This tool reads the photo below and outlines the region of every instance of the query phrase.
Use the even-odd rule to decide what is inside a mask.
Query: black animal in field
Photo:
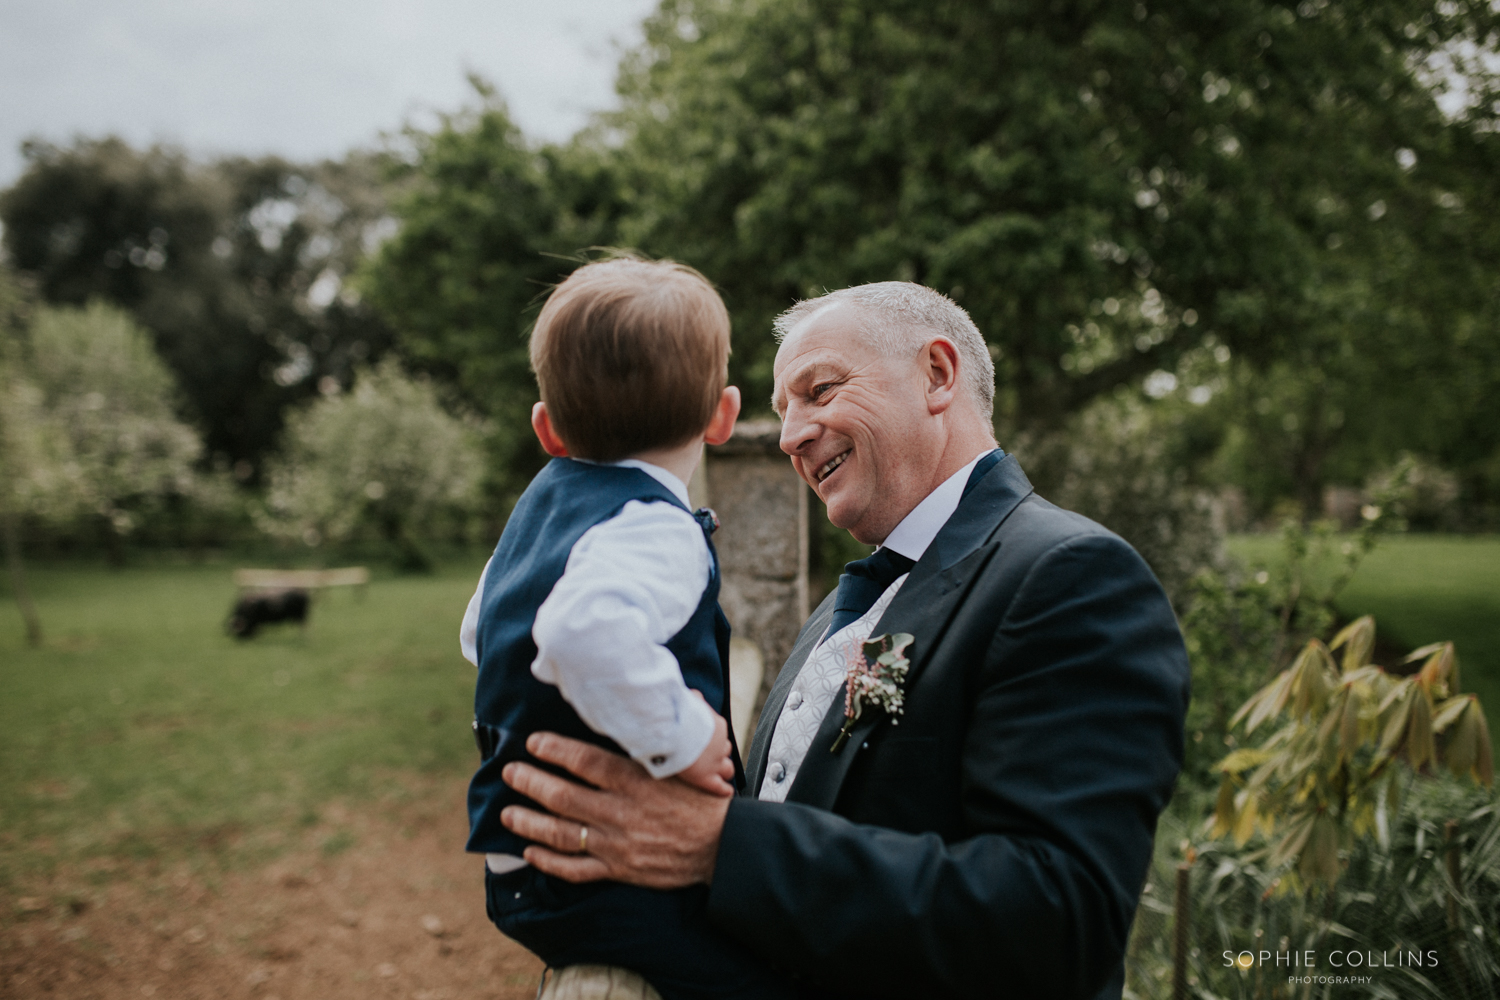
[[[227,628],[231,634],[242,640],[253,637],[261,625],[288,622],[305,624],[310,604],[308,591],[301,589],[286,589],[273,591],[261,591],[240,596],[235,603]]]

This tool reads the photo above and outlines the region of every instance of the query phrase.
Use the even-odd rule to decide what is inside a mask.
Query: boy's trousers
[[[798,994],[794,986],[741,946],[710,926],[706,916],[708,888],[700,885],[671,891],[647,889],[615,882],[572,884],[529,867],[499,875],[485,870],[488,916],[504,934],[528,948],[554,968],[583,964],[616,966],[633,970],[648,980],[666,1000],[790,1000]]]

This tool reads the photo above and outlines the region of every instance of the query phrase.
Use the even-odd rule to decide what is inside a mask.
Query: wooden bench
[[[369,570],[365,567],[348,567],[335,569],[318,570],[236,569],[233,574],[234,583],[241,591],[273,591],[293,589],[315,590],[339,586],[366,586],[369,581]]]

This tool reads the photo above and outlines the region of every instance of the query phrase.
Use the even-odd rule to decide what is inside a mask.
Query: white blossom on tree
[[[58,520],[79,511],[96,513],[106,519],[117,535],[129,534],[136,522],[132,510],[169,494],[191,494],[194,483],[194,464],[202,450],[197,432],[178,418],[172,405],[177,393],[174,379],[153,348],[149,336],[122,311],[97,302],[85,308],[40,308],[32,322],[22,367],[24,373],[22,393],[40,397],[29,404],[46,424],[53,443],[40,445],[50,457],[34,464],[31,505],[35,512]]]
[[[69,505],[80,492],[69,479],[69,470],[77,471],[77,465],[68,461],[65,439],[44,416],[41,392],[21,375],[19,367],[10,356],[12,344],[7,336],[5,355],[0,357],[0,540],[3,544],[12,591],[24,621],[29,643],[39,645],[42,638],[41,624],[27,586],[22,563],[20,519]]]
[[[71,516],[79,510],[86,489],[82,481],[82,468],[72,455],[68,439],[59,425],[48,419],[41,390],[13,363],[0,366],[0,507],[13,517],[36,516],[50,519]]]
[[[197,434],[172,413],[175,384],[144,333],[123,312],[97,303],[85,309],[41,308],[29,313],[9,276],[0,276],[0,417],[0,530],[13,589],[33,645],[41,642],[41,626],[23,579],[21,522],[26,519],[65,523],[85,514],[105,518],[114,541],[134,527],[132,511],[169,493],[190,493],[195,483],[193,464],[202,449]]]

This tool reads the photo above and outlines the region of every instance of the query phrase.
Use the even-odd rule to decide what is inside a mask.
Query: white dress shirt
[[[773,729],[759,799],[766,801],[784,802],[828,711],[843,701],[836,695],[844,689],[850,664],[862,655],[859,645],[870,637],[873,629],[909,575],[904,573],[887,588],[863,616],[831,635],[825,635],[816,646],[794,680]],[[881,546],[918,561],[958,507],[969,476],[977,462],[993,449],[987,449],[939,485],[897,525]]]
[[[657,778],[673,775],[694,763],[712,738],[715,713],[688,689],[677,660],[665,645],[688,621],[700,603],[711,573],[711,559],[702,528],[689,513],[669,503],[631,501],[615,517],[589,528],[572,547],[564,572],[538,610],[531,633],[539,651],[530,668],[537,679],[555,686],[588,727],[612,739]],[[478,665],[477,634],[484,579],[483,573],[460,626],[460,644],[465,658]],[[686,486],[667,470],[634,459],[611,464],[642,469],[688,505]]]

